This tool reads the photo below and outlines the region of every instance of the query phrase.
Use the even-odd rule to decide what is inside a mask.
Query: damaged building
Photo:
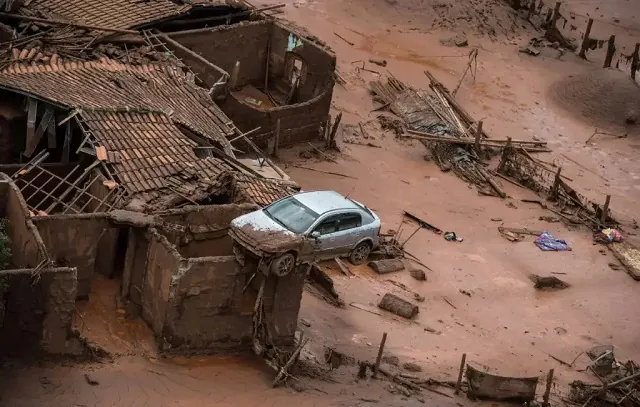
[[[319,43],[296,33],[281,23],[238,2],[208,1],[101,2],[15,1],[3,1],[6,22],[1,31],[10,46],[0,51],[0,160],[2,204],[0,215],[7,219],[12,259],[2,272],[0,312],[4,350],[36,349],[47,354],[84,354],[88,342],[80,336],[75,317],[76,301],[85,301],[93,294],[95,278],[118,280],[117,303],[124,304],[128,318],[141,318],[154,334],[158,349],[168,352],[185,350],[210,352],[249,349],[258,336],[262,346],[293,346],[305,270],[279,278],[263,275],[251,261],[240,264],[234,255],[228,229],[232,219],[300,190],[296,184],[242,156],[248,145],[272,148],[318,138],[326,127],[334,81],[335,56]],[[31,339],[18,343],[22,331],[28,331]]]

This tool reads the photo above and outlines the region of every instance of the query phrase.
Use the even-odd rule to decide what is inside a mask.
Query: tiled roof
[[[114,175],[127,190],[131,197],[138,198],[159,210],[173,206],[178,202],[201,199],[211,194],[226,191],[229,185],[231,168],[222,161],[214,158],[199,159],[192,150],[197,144],[185,136],[166,115],[159,113],[141,113],[86,110],[79,114],[82,123],[92,136],[92,142],[97,146],[106,147],[107,162]]]
[[[180,5],[170,0],[30,0],[24,1],[24,7],[30,11],[35,11],[50,18],[63,19],[76,23],[120,29],[134,28],[155,21],[185,13],[190,9],[190,5]]]
[[[300,187],[296,184],[290,181],[282,181],[274,179],[264,178],[260,178],[246,174],[235,174],[233,192],[235,203],[254,203],[264,207],[277,200],[293,194],[299,191]]]
[[[179,123],[202,136],[218,143],[223,146],[229,146],[226,136],[234,134],[230,127],[231,121],[210,98],[206,89],[196,86],[192,74],[186,74],[176,66],[151,64],[134,66],[122,64],[103,57],[100,61],[84,62],[72,62],[41,64],[14,64],[0,73],[0,88],[27,93],[51,103],[79,109],[142,110],[161,111],[167,113],[175,123]]]

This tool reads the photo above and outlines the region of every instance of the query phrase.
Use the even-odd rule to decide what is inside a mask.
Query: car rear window
[[[276,202],[264,209],[264,212],[271,218],[289,230],[295,233],[303,233],[318,219],[319,215],[292,197],[290,197]]]

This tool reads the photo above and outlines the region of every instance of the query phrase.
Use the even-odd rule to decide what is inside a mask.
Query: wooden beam
[[[37,143],[35,143],[35,124],[37,117],[37,107],[38,103],[36,99],[29,98],[28,100],[27,113],[27,126],[25,148],[23,155],[29,159],[37,147]]]
[[[70,149],[72,134],[71,127],[71,123],[67,121],[65,129],[65,136],[63,144],[62,157],[62,162],[65,163],[69,163],[70,157]]]

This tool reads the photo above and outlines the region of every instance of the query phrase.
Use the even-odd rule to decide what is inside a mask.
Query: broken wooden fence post
[[[332,148],[336,147],[335,138],[342,116],[342,112],[340,112],[337,116],[333,125],[333,127],[330,134],[329,135],[327,148]]]
[[[291,356],[287,362],[281,369],[276,377],[272,383],[272,387],[276,387],[281,380],[288,374],[287,371],[293,364],[299,355],[301,351],[310,339],[306,338],[296,349]]]
[[[466,353],[462,355],[462,357],[459,372],[459,373],[454,393],[455,395],[459,394],[460,389],[463,376],[464,370],[466,363]]]
[[[590,33],[593,23],[594,19],[590,18],[587,25],[583,40],[579,54],[580,58],[586,59],[586,51],[588,47],[589,43],[589,37]]]
[[[483,122],[479,121],[477,125],[477,128],[475,138],[475,150],[477,155],[480,156],[482,151],[481,150],[481,146],[480,141],[482,137],[482,132]]]
[[[550,26],[552,27],[556,27],[557,21],[559,19],[560,15],[560,10],[561,2],[556,2],[552,17]]]
[[[636,74],[637,69],[638,71],[639,59],[640,43],[636,43],[634,52],[632,56],[631,69],[631,77],[634,81],[635,80]]]
[[[616,50],[615,43],[615,35],[611,35],[608,41],[607,53],[606,54],[605,61],[603,67],[607,68],[611,67],[612,60]]]
[[[558,190],[560,185],[561,177],[561,172],[562,168],[560,166],[557,171],[555,176],[554,183],[551,190],[551,196],[552,198],[556,198],[558,194]]]
[[[602,211],[601,217],[600,220],[601,225],[604,226],[608,216],[609,205],[610,203],[611,195],[607,195],[605,201]]]
[[[527,21],[531,22],[531,18],[535,10],[536,6],[536,0],[532,0],[529,4],[528,6]]]
[[[282,120],[278,119],[277,118],[275,133],[275,138],[273,152],[273,154],[276,158],[278,155],[280,139],[281,121]]]
[[[380,365],[384,348],[387,337],[387,333],[385,332],[384,331],[382,338],[379,349],[375,364],[373,373],[373,377],[375,378],[379,370]]]
[[[553,382],[554,370],[555,369],[551,369],[548,374],[547,377],[546,388],[545,392],[543,396],[543,402],[542,406],[544,407],[548,407],[549,405],[549,398],[552,385]]]

